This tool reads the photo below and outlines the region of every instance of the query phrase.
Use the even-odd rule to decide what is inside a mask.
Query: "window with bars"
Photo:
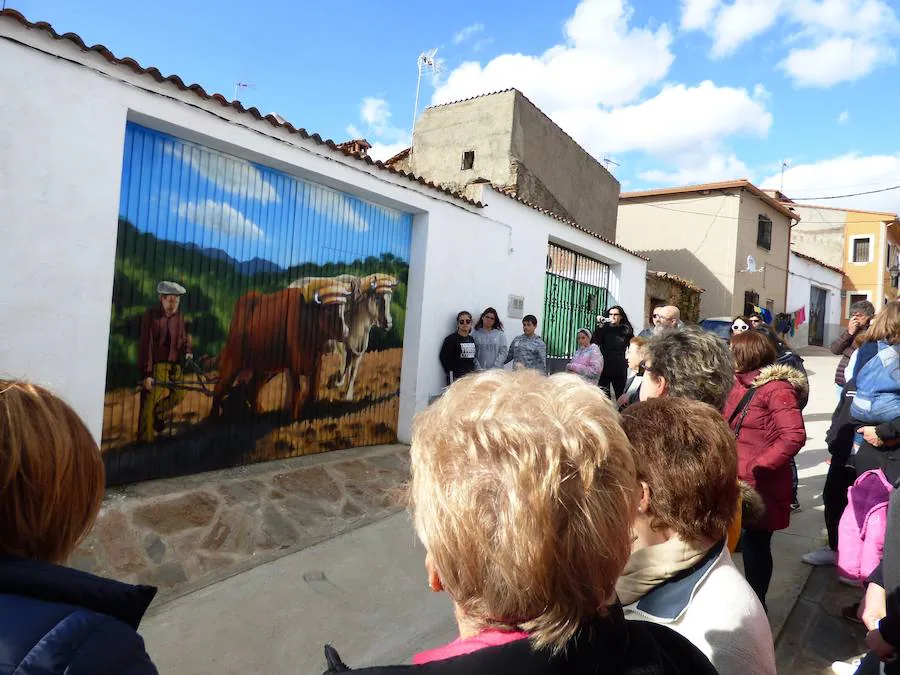
[[[767,250],[771,250],[772,240],[772,220],[763,214],[758,215],[758,221],[757,244],[759,247]]]
[[[864,238],[857,238],[853,240],[852,249],[852,262],[857,263],[867,263],[870,259],[870,254],[871,242],[870,238],[866,237]]]

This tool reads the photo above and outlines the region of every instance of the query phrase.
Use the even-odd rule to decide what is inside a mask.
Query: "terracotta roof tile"
[[[544,208],[534,204],[518,196],[515,186],[503,186],[490,184],[495,191],[528,207],[598,239],[605,243],[646,261],[649,262],[649,259],[637,252],[626,248],[594,232],[583,227],[571,220],[563,217],[550,210]]]
[[[621,193],[620,200],[627,200],[648,197],[658,197],[671,195],[731,189],[745,189],[761,199],[787,217],[799,221],[799,216],[790,210],[788,206],[779,201],[751,183],[747,178],[702,184],[654,189]]]
[[[383,162],[387,166],[391,166],[396,163],[406,158],[410,155],[412,149],[413,148],[409,147],[402,150],[398,153]]]
[[[844,274],[843,270],[839,268],[829,265],[813,257],[799,252],[791,248],[791,253],[802,259],[806,260],[819,265],[827,269],[837,272],[843,276]]]
[[[324,139],[317,133],[312,134],[287,122],[280,121],[274,114],[264,115],[255,107],[245,108],[238,100],[230,101],[220,94],[216,93],[211,94],[198,84],[187,85],[178,75],[164,75],[155,67],[144,68],[132,57],[119,58],[103,45],[88,46],[79,35],[72,33],[58,34],[48,22],[32,22],[19,12],[12,9],[2,9],[0,13],[0,18],[7,18],[16,21],[25,28],[44,32],[56,40],[65,40],[74,44],[81,50],[94,52],[100,55],[112,65],[126,67],[139,75],[152,77],[158,83],[171,83],[182,91],[190,91],[205,101],[214,101],[224,107],[232,108],[239,113],[247,114],[259,121],[265,121],[275,127],[325,146],[331,150],[411,181],[477,207],[482,207],[483,205],[459,193],[411,173],[396,169],[380,161],[373,160],[370,156],[351,152],[329,139]]]
[[[689,289],[701,293],[705,292],[705,289],[698,286],[692,281],[671,273],[660,271],[647,270],[647,276],[665,279]]]
[[[808,204],[801,201],[791,200],[792,207],[803,207],[813,209],[819,209],[852,213],[866,214],[876,216],[888,216],[885,222],[889,220],[895,220],[899,217],[897,213],[889,212],[883,212],[871,210],[857,209],[816,204]]]

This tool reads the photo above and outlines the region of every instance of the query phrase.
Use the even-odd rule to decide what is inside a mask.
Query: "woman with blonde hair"
[[[157,673],[136,630],[157,589],[151,587],[129,585],[64,567],[63,563],[92,527],[104,495],[104,469],[98,446],[80,418],[68,405],[42,387],[17,381],[0,380],[0,627],[0,651],[3,655],[2,671],[26,675],[84,675],[100,673],[136,675],[149,675]]]
[[[460,637],[449,644],[415,655],[412,666],[374,667],[357,672],[372,674],[428,673],[482,675],[498,673],[624,675],[675,673],[699,675],[716,673],[707,659],[686,639],[667,628],[643,622],[627,622],[615,597],[615,583],[631,551],[631,517],[637,507],[638,490],[631,448],[619,424],[614,407],[600,391],[572,375],[560,374],[546,378],[529,371],[512,372],[492,370],[459,381],[415,420],[412,437],[410,503],[415,529],[425,548],[428,585],[435,592],[445,591],[452,601]],[[330,674],[346,671],[334,649],[325,647]]]
[[[733,563],[725,540],[738,495],[735,438],[719,411],[707,404],[678,397],[665,397],[636,404],[623,413],[623,427],[633,447],[638,479],[641,483],[642,496],[634,518],[635,539],[632,555],[617,585],[618,596],[625,606],[626,618],[648,620],[671,627],[689,639],[706,654],[721,675],[776,675],[772,633],[761,603]]]

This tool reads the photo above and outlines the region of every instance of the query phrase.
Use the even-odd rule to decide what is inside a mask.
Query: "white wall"
[[[799,257],[791,252],[789,263],[787,307],[785,311],[792,313],[806,306],[807,322],[799,327],[790,341],[798,348],[808,345],[810,313],[810,290],[813,285],[826,290],[825,319],[825,331],[824,346],[827,346],[840,335],[842,277],[840,273]]]
[[[54,40],[41,30],[26,30],[11,19],[1,18],[0,33],[22,44],[0,39],[0,62],[17,64],[0,72],[0,131],[0,299],[0,374],[26,378],[52,387],[76,408],[98,440],[101,434],[125,123],[129,119],[415,215],[413,231],[399,419],[401,440],[407,440],[413,412],[422,409],[443,380],[436,356],[443,337],[453,330],[456,311],[464,308],[475,313],[492,304],[504,317],[509,293],[525,296],[525,311],[541,318],[547,241],[551,239],[609,263],[612,267],[611,292],[630,313],[642,313],[646,262],[499,194],[487,192],[488,206],[482,210],[340,154],[248,116],[112,64],[94,52],[83,52],[67,40]],[[509,333],[518,332],[519,320],[510,320]]]

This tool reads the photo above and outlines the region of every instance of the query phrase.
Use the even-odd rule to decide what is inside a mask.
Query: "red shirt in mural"
[[[161,306],[147,310],[142,320],[138,360],[138,366],[143,376],[151,376],[154,363],[163,362],[178,363],[182,355],[192,351],[192,340],[187,330],[183,314],[179,310],[170,316],[166,316]]]

